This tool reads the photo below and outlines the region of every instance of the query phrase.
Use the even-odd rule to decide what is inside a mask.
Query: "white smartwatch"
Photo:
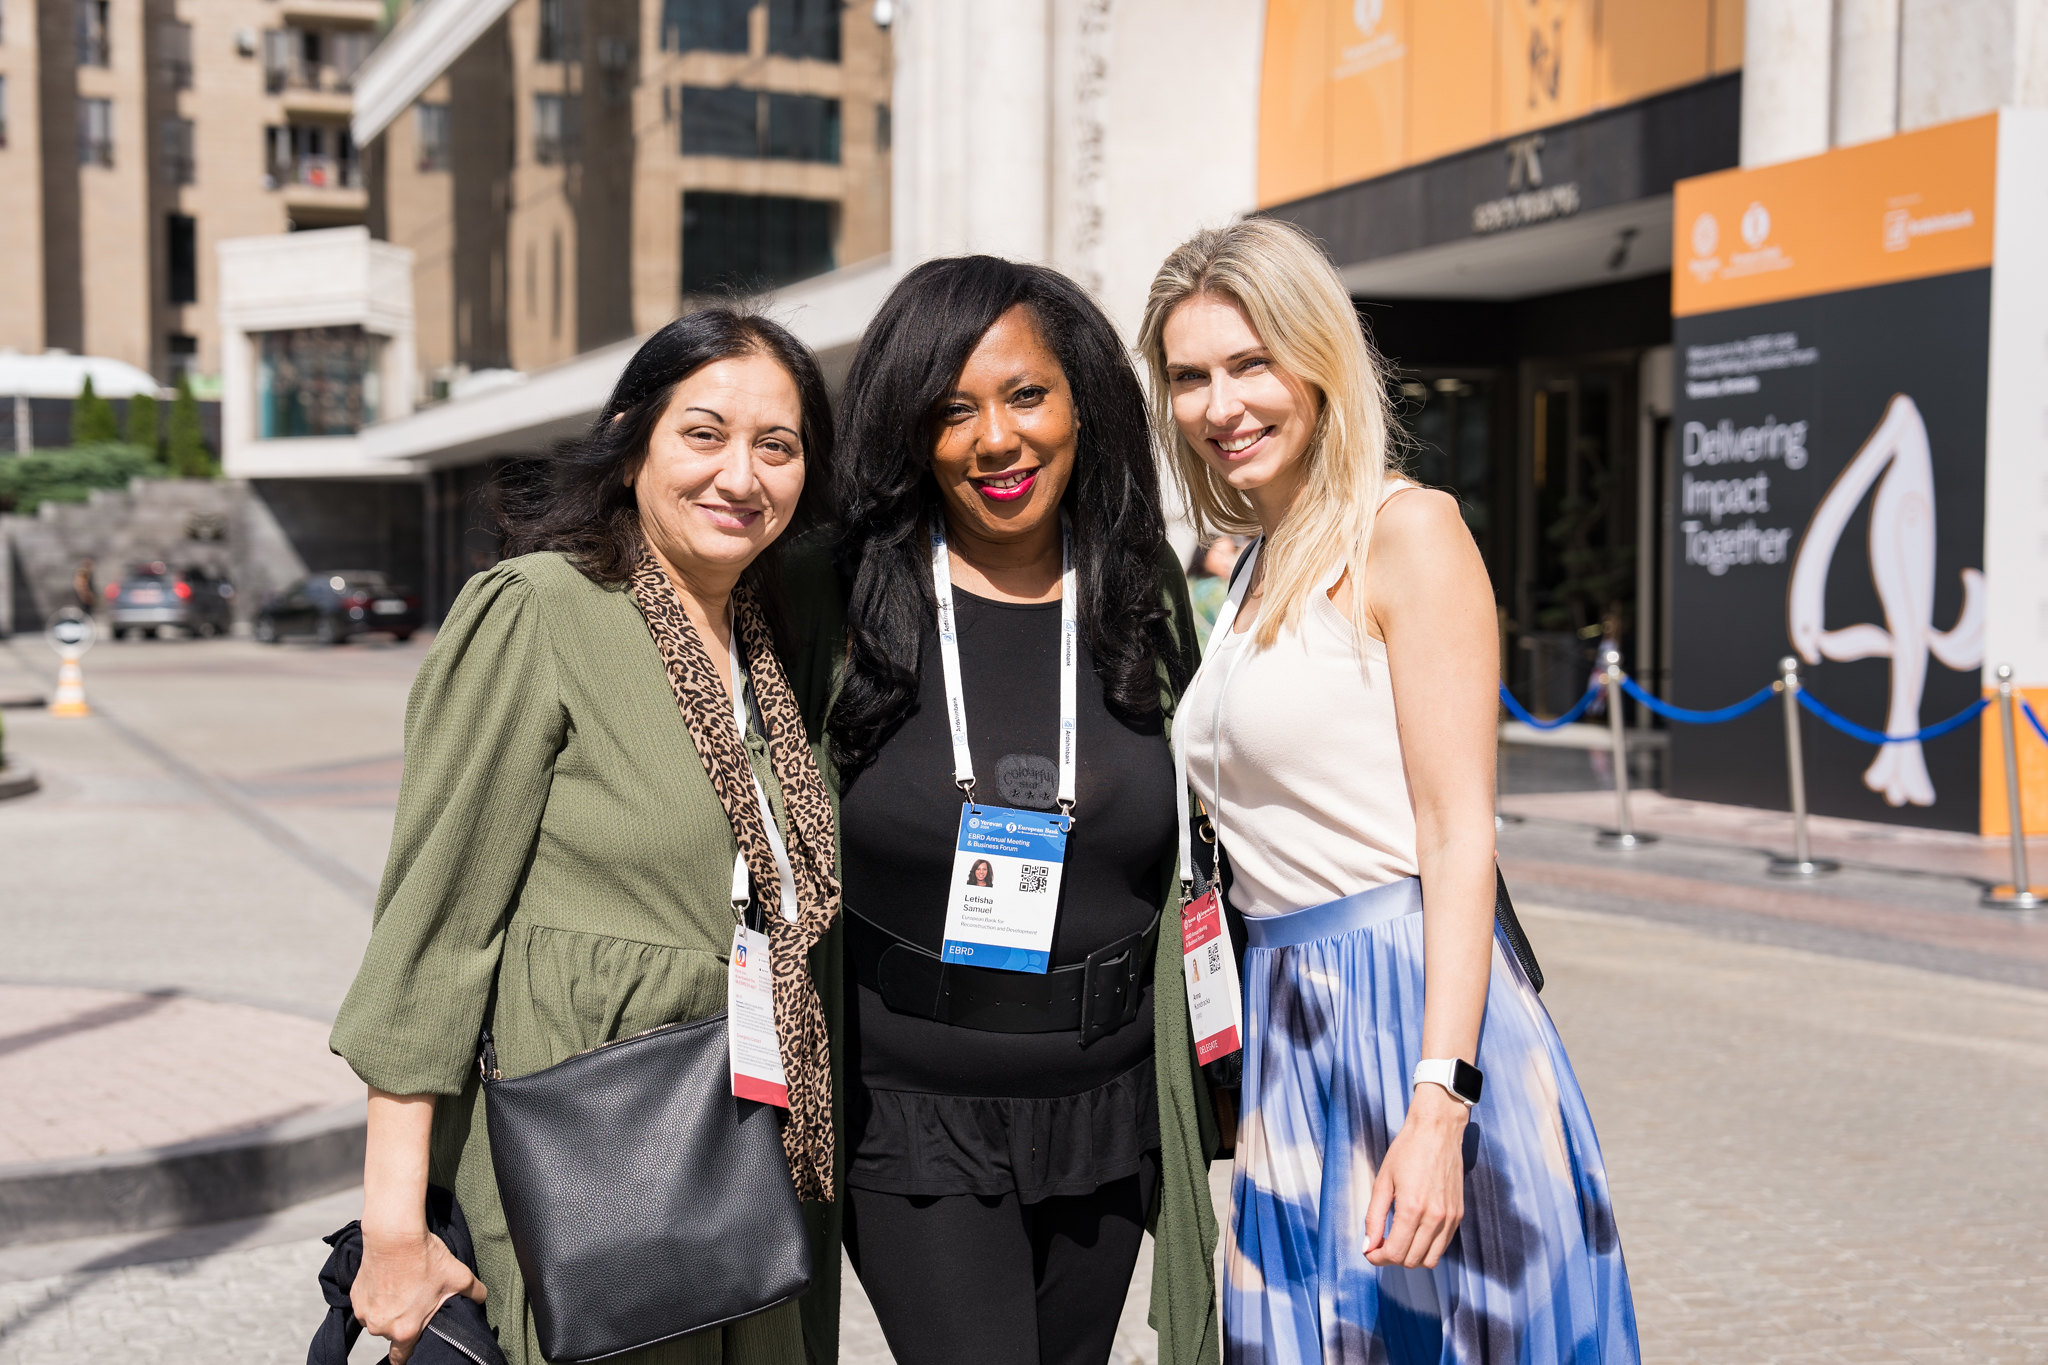
[[[1480,1099],[1484,1077],[1479,1069],[1460,1059],[1428,1059],[1418,1062],[1412,1075],[1412,1084],[1435,1083],[1469,1107],[1476,1104]]]

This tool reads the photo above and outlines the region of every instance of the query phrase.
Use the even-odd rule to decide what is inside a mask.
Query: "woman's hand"
[[[1404,1124],[1389,1147],[1374,1182],[1366,1222],[1365,1255],[1374,1266],[1435,1267],[1460,1225],[1464,1210],[1464,1138],[1468,1117],[1467,1107],[1437,1084],[1423,1083],[1415,1088]],[[1390,1229],[1387,1222],[1390,1209],[1394,1215]]]
[[[362,1260],[350,1296],[354,1314],[370,1333],[391,1342],[391,1365],[403,1365],[412,1353],[427,1323],[447,1299],[459,1294],[482,1304],[486,1296],[485,1285],[458,1259],[452,1255],[440,1238],[420,1228],[382,1235],[365,1228]]]

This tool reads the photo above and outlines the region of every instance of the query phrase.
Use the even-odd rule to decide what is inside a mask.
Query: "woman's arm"
[[[391,1365],[405,1365],[426,1325],[446,1299],[460,1293],[480,1303],[487,1297],[483,1283],[426,1228],[424,1208],[428,1176],[428,1153],[435,1098],[432,1094],[399,1096],[369,1088],[362,1261],[350,1294],[354,1314],[371,1334],[389,1340]]]
[[[1475,1059],[1490,974],[1496,877],[1493,815],[1498,665],[1494,603],[1486,568],[1452,498],[1442,492],[1415,489],[1388,500],[1375,525],[1365,583],[1370,617],[1386,644],[1403,757],[1416,818],[1419,870],[1424,892],[1425,987],[1423,1057]],[[1435,1266],[1462,1219],[1465,1106],[1440,1086],[1416,1086],[1406,1117],[1378,1172],[1368,1213],[1367,1258],[1375,1265]]]

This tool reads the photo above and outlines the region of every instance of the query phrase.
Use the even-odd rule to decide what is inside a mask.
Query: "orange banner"
[[[1675,190],[1673,314],[1686,316],[1987,267],[1992,263],[1998,118],[1992,114],[1767,167],[1723,172],[1680,182]]]

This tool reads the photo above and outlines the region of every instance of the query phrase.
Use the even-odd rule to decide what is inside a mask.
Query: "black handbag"
[[[741,1318],[796,1297],[809,1286],[813,1272],[811,1244],[783,1147],[776,1109],[732,1095],[724,1012],[614,1041],[524,1077],[500,1078],[491,1035],[484,1033],[480,1055],[489,1143],[511,1242],[525,1283],[543,1356],[557,1362],[595,1361]]]

